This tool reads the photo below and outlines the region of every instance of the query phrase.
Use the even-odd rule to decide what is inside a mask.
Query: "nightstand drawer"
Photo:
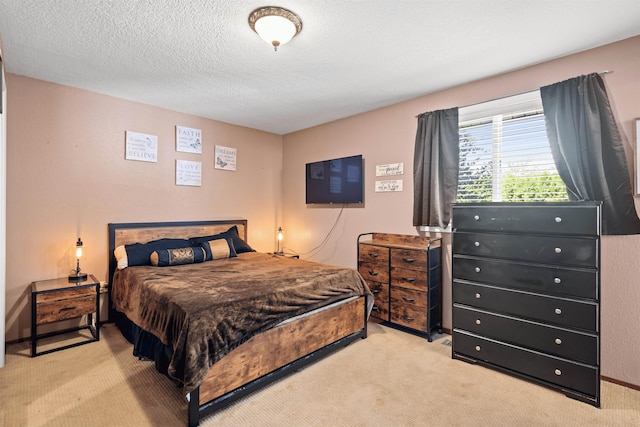
[[[35,281],[31,283],[31,356],[33,357],[96,341],[100,339],[100,301],[98,293],[101,284],[94,276],[89,274],[85,280],[78,280],[70,281],[67,277],[47,280]],[[91,335],[90,337],[82,337],[80,341],[73,339],[62,343],[58,346],[38,351],[38,340],[46,335],[38,336],[38,326],[82,317],[86,315],[86,321],[78,321],[79,325],[70,329],[66,328],[47,333],[46,337],[50,338],[57,335],[69,335],[83,329],[88,329]]]
[[[549,356],[522,348],[461,331],[454,330],[453,337],[453,352],[473,358],[493,365],[511,370],[537,379],[591,396],[596,395],[600,379],[597,367],[573,362],[565,359]]]
[[[93,295],[90,295],[64,299],[60,300],[37,303],[36,322],[38,325],[63,320],[79,317],[88,314],[96,312],[96,296],[95,291],[92,287]]]

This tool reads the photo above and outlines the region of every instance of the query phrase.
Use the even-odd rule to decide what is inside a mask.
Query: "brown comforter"
[[[165,267],[139,266],[116,271],[112,286],[112,298],[115,309],[125,314],[135,324],[158,337],[165,344],[174,349],[168,371],[169,375],[183,384],[184,391],[188,393],[200,384],[212,364],[257,333],[266,330],[287,319],[333,302],[353,296],[368,295],[368,308],[372,305],[372,297],[367,285],[355,269],[333,266],[261,253],[241,253],[239,257],[180,266]]]

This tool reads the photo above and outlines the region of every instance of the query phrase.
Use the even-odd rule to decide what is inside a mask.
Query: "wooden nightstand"
[[[31,287],[32,316],[31,323],[31,353],[32,357],[92,342],[99,341],[100,315],[99,299],[100,283],[93,275],[88,275],[87,280],[80,282],[70,282],[67,277],[56,279],[32,282]],[[59,335],[87,328],[91,333],[91,337],[87,339],[40,352],[37,351],[37,339]],[[39,337],[37,331],[37,327],[46,324],[79,317],[87,315],[87,324],[73,329],[50,333]]]

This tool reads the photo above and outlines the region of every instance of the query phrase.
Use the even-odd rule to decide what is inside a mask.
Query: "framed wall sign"
[[[184,160],[176,160],[176,185],[191,186],[201,186],[202,170],[202,166],[201,162],[188,161]]]
[[[126,131],[126,136],[125,159],[148,162],[157,162],[158,137],[154,135],[150,135],[141,133]]]
[[[236,169],[236,165],[237,149],[233,148],[215,145],[215,168],[219,169],[235,171]]]
[[[191,128],[180,126],[176,126],[176,151],[180,152],[184,152],[200,154],[202,153],[202,131],[199,129]]]
[[[381,180],[375,182],[375,192],[399,192],[403,191],[403,180]]]

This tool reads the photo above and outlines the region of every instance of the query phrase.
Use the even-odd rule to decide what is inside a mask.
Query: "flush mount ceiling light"
[[[276,52],[279,46],[288,42],[300,32],[302,28],[302,22],[296,14],[289,10],[279,7],[269,6],[256,9],[250,14],[248,19],[250,27],[265,41],[274,47]]]

